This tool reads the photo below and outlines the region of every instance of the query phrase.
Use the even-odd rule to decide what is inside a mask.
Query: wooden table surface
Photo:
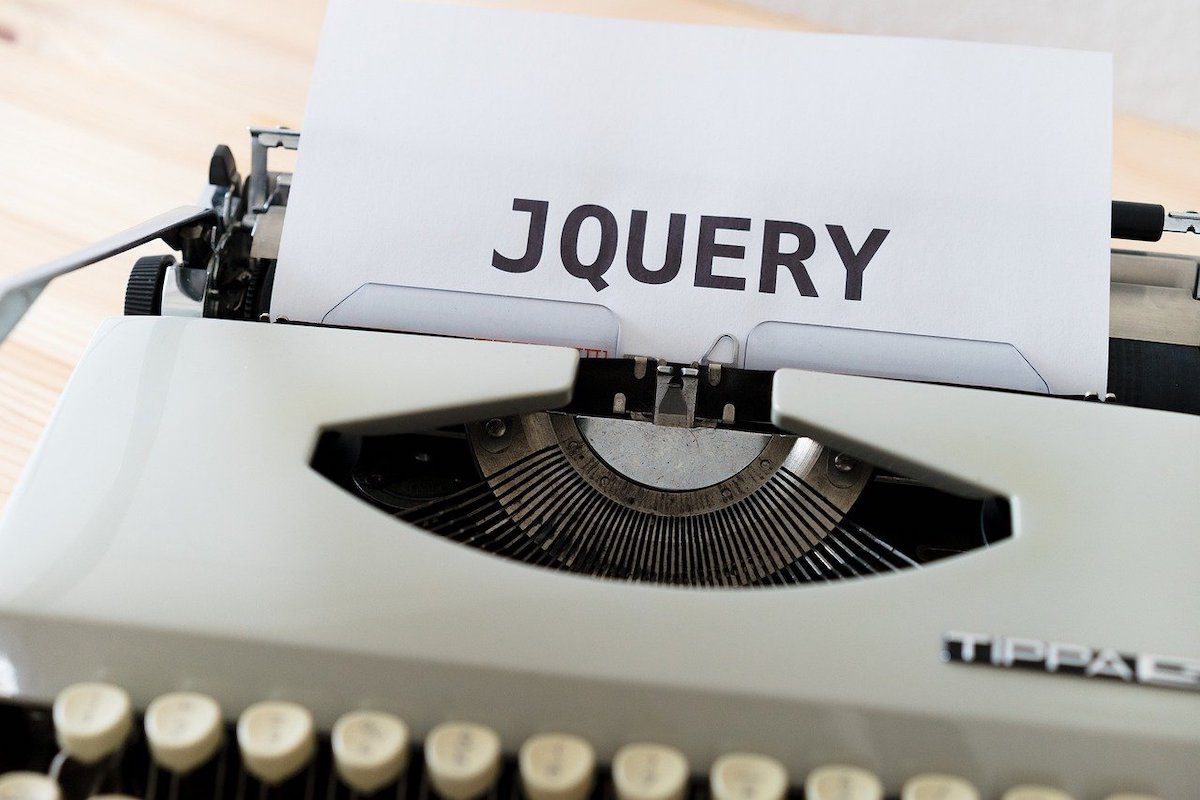
[[[63,254],[198,196],[214,144],[228,143],[245,173],[248,168],[247,124],[300,126],[324,5],[320,0],[89,0],[0,0],[0,275],[6,275]],[[101,319],[121,312],[126,274],[136,255],[161,251],[161,243],[56,281],[0,349],[0,508],[5,502],[74,365]],[[1114,198],[1155,201],[1176,209],[1200,202],[1200,135],[1121,116],[1115,123]],[[637,18],[807,29],[803,22],[717,0],[499,0],[487,4]],[[1200,254],[1200,237],[1176,237],[1169,244],[1175,251]]]

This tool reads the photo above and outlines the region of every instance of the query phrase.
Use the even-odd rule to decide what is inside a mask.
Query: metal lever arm
[[[0,280],[0,343],[4,340],[49,283],[57,277],[116,255],[153,240],[167,236],[185,227],[204,221],[214,215],[212,209],[196,206],[181,206],[72,253],[28,270],[5,280]]]

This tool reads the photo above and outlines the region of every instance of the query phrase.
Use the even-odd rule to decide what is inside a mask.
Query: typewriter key
[[[981,800],[978,790],[968,782],[956,776],[932,773],[915,776],[906,781],[903,787],[900,800]]]
[[[591,745],[582,738],[566,734],[550,733],[533,736],[523,744],[518,755],[519,770],[526,798],[530,800],[585,800],[590,793],[594,782],[595,766],[595,756]]]
[[[1074,800],[1071,796],[1061,790],[1050,787],[1029,785],[1023,785],[1007,790],[1002,797],[1002,800]]]
[[[424,750],[427,773],[434,790],[445,800],[471,800],[490,790],[499,776],[501,763],[501,743],[498,735],[488,727],[472,723],[452,722],[437,726],[428,734]]]
[[[710,790],[714,800],[784,800],[788,787],[788,777],[785,769],[779,761],[766,756],[748,753],[733,753],[718,758],[710,770]]]
[[[409,754],[409,732],[404,722],[394,715],[378,712],[360,711],[346,714],[338,719],[332,731],[331,744],[337,772],[342,781],[355,790],[364,794],[371,794],[396,781],[406,768]]]
[[[295,703],[271,701],[257,703],[244,711],[238,721],[237,736],[244,767],[250,774],[268,784],[277,784],[297,773],[309,763],[315,751],[316,744],[313,718],[309,710]]]
[[[873,773],[857,767],[837,765],[816,768],[808,776],[805,782],[805,800],[884,800],[884,790],[880,781]]]
[[[685,756],[676,748],[650,743],[640,743],[624,746],[616,753],[612,765],[612,776],[618,800],[682,800],[686,792],[689,775],[689,768]]]
[[[62,751],[80,763],[89,765],[94,764],[117,751],[124,743],[132,728],[132,706],[128,694],[119,687],[102,683],[80,683],[68,687],[57,695],[53,708],[53,717],[57,742]]]
[[[212,758],[219,748],[223,738],[223,721],[221,709],[217,701],[206,695],[193,692],[174,692],[156,698],[147,709],[145,717],[145,729],[150,751],[155,762],[164,769],[181,774],[190,772]]]
[[[41,773],[18,771],[0,775],[0,800],[62,800],[62,793],[56,781]]]

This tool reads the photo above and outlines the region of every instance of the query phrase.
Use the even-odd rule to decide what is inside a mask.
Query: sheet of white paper
[[[366,0],[332,0],[315,70],[271,300],[271,314],[297,320],[418,329],[499,338],[533,338],[525,313],[488,294],[605,306],[614,318],[612,354],[644,354],[690,363],[721,334],[732,334],[760,367],[790,362],[759,347],[754,328],[771,321],[772,342],[788,341],[778,322],[1008,344],[1057,393],[1096,391],[1105,387],[1107,362],[1112,62],[1107,54],[990,45],[658,24]],[[451,290],[441,302],[391,287]],[[531,223],[544,211],[545,229],[529,249]],[[682,230],[682,252],[668,246],[671,221]],[[547,330],[545,340],[563,343],[563,333]]]

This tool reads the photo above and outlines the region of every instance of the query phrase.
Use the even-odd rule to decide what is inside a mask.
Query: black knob
[[[1119,201],[1112,201],[1111,238],[1140,241],[1159,241],[1163,235],[1166,212],[1164,206],[1153,204]]]
[[[222,144],[216,147],[210,160],[208,175],[209,184],[220,186],[236,186],[240,180],[235,159],[230,148],[226,145]]]
[[[159,315],[161,311],[161,298],[167,269],[176,262],[172,255],[140,257],[132,268],[126,288],[124,311],[124,315]]]

